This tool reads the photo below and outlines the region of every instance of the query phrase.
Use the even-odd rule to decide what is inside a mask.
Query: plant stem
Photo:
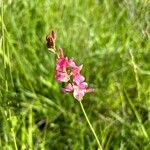
[[[94,135],[100,150],[103,150],[101,145],[95,132],[93,127],[90,122],[86,113],[81,101],[79,102],[82,110],[87,121],[93,134]]]

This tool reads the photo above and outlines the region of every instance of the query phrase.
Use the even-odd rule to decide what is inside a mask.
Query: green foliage
[[[88,94],[82,102],[103,146],[104,150],[114,149],[129,150],[150,149],[150,58],[150,24],[149,15],[150,2],[147,0],[91,0],[84,1],[80,0],[57,0],[2,0],[1,5],[1,15],[0,19],[1,25],[0,50],[0,124],[0,149],[43,149],[54,149],[93,150],[97,148],[97,144],[86,122],[78,101],[74,100],[72,96],[68,94],[64,95],[60,92],[60,88],[58,84],[54,79],[54,75],[55,59],[53,55],[48,53],[45,44],[45,40],[46,36],[52,29],[56,31],[58,35],[56,45],[63,48],[66,54],[70,57],[74,57],[78,64],[84,63],[83,72],[89,85],[96,89],[94,93]]]

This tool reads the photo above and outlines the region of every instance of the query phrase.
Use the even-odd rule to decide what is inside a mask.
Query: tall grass
[[[97,149],[96,141],[86,123],[78,102],[69,95],[64,95],[60,92],[60,88],[54,79],[54,56],[48,54],[45,44],[45,37],[52,29],[57,31],[58,36],[57,45],[63,47],[66,54],[70,57],[74,57],[79,64],[84,64],[83,73],[86,77],[87,82],[96,89],[95,93],[87,95],[83,101],[83,104],[101,142],[104,150],[115,149],[127,150],[130,149],[150,149],[150,58],[150,25],[149,14],[150,2],[147,0],[86,0],[88,1],[77,0],[73,1],[69,0],[47,1],[49,0],[2,0],[0,5],[1,9],[1,15],[0,19],[1,25],[0,50],[0,120],[0,149],[22,149],[63,149],[86,150]]]

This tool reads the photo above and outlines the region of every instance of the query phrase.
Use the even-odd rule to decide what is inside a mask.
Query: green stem
[[[103,150],[101,145],[95,132],[93,127],[90,122],[86,113],[81,101],[79,102],[82,110],[87,121],[93,134],[94,135],[100,150]]]

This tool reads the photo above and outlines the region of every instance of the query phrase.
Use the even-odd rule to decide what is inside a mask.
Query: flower
[[[86,89],[88,86],[89,85],[85,82],[81,82],[83,83],[79,83],[78,85],[74,85],[74,88],[73,95],[77,100],[81,101],[82,100],[84,95],[85,95],[86,91]]]
[[[68,82],[69,80],[69,74],[68,76],[67,72],[56,71],[55,77],[58,82]]]
[[[73,76],[73,82],[77,85],[78,85],[85,80],[85,77],[80,74],[75,74],[77,75]]]
[[[83,66],[83,65],[78,66],[74,65],[72,71],[72,75],[74,76],[79,75],[81,70]]]
[[[69,92],[73,92],[74,88],[73,90],[73,87],[71,83],[68,83],[66,87],[61,90],[65,93]]]
[[[82,82],[78,84],[78,85],[74,83],[70,84],[72,83],[68,83],[66,87],[61,90],[65,93],[69,93],[72,92],[74,97],[79,101],[81,101],[85,95],[87,93],[94,92],[94,89],[90,88],[88,88],[88,84],[86,82]]]
[[[67,68],[69,66],[69,62],[67,57],[64,57],[63,52],[62,48],[61,50],[60,48],[60,54],[59,54],[57,59],[56,62],[56,68],[55,79],[60,82],[68,82],[70,77],[70,73],[69,75]]]
[[[94,89],[90,88],[88,88],[88,84],[86,82],[82,82],[85,80],[84,76],[83,76],[79,74],[78,74],[76,75],[75,75],[73,80],[74,82],[74,87],[73,85],[74,88],[73,95],[77,100],[81,101],[83,98],[85,94],[85,93],[89,93],[94,91]]]
[[[66,71],[66,70],[69,65],[67,56],[66,58],[64,57],[61,58],[58,58],[56,62],[56,70],[59,71],[63,71],[61,72],[65,71]]]
[[[66,83],[66,87],[61,90],[65,93],[73,93],[74,98],[80,101],[82,100],[86,93],[89,93],[94,91],[94,89],[90,88],[88,88],[88,84],[85,81],[85,77],[80,73],[83,67],[83,65],[77,66],[73,58],[69,59],[69,58],[64,56],[64,54],[63,49],[60,48],[58,52],[58,54],[55,48],[55,44],[56,36],[55,32],[52,31],[51,36],[50,34],[47,38],[47,44],[48,48],[54,48],[54,51],[51,52],[53,52],[56,54],[57,54],[56,64],[55,73],[55,79],[59,82],[64,82]]]

